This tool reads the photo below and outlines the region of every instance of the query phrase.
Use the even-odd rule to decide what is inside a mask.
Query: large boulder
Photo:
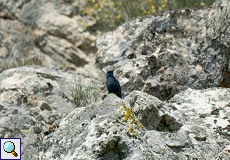
[[[139,91],[133,91],[123,100],[112,94],[108,96],[102,101],[83,108],[77,108],[67,115],[60,123],[60,127],[51,135],[41,139],[37,146],[41,160],[56,160],[60,159],[67,160],[79,159],[90,160],[98,159],[109,160],[118,160],[116,159],[129,160],[176,159],[211,159],[222,158],[227,160],[230,156],[225,147],[230,144],[229,133],[229,118],[230,110],[229,105],[230,93],[230,89],[213,88],[205,90],[195,90],[189,89],[175,96],[168,102],[163,102],[156,98],[146,93]]]
[[[91,100],[96,100],[93,96],[81,97],[77,94],[83,95],[83,91],[77,88],[79,85],[88,88],[92,91],[98,91],[101,86],[101,83],[95,80],[84,77],[75,73],[61,71],[53,69],[37,67],[30,67],[26,66],[24,67],[11,69],[3,71],[0,75],[0,137],[5,138],[22,138],[23,150],[22,149],[23,159],[28,160],[33,158],[36,159],[37,147],[38,135],[49,134],[57,128],[60,120],[75,108],[83,105],[91,102],[86,99],[91,97]],[[87,103],[82,103],[81,100],[83,100]],[[93,93],[89,91],[88,93]]]
[[[171,11],[155,16],[155,15],[143,18],[138,18],[119,27],[115,30],[104,35],[99,39],[97,45],[98,49],[96,61],[97,65],[103,69],[109,65],[113,65],[116,69],[117,76],[119,77],[125,96],[132,90],[141,90],[157,97],[162,100],[168,99],[177,93],[188,88],[199,89],[203,89],[211,87],[230,87],[230,67],[229,28],[230,24],[229,19],[229,13],[230,4],[228,0],[222,0],[215,4],[213,8],[198,10],[186,9],[178,11]]]
[[[22,59],[28,63],[31,63],[42,66],[54,67],[58,69],[75,70],[83,75],[96,78],[100,78],[100,71],[94,66],[96,47],[95,45],[96,41],[97,33],[92,33],[87,30],[97,22],[93,19],[83,15],[83,5],[84,1],[80,3],[79,1],[68,1],[60,0],[56,1],[38,0],[21,0],[17,1],[11,0],[1,0],[0,5],[0,71],[7,69],[10,63],[19,63]]]

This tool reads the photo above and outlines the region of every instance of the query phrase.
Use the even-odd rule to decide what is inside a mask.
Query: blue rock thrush
[[[106,83],[107,89],[109,93],[113,93],[117,95],[118,97],[122,98],[121,92],[121,88],[119,83],[117,79],[114,77],[113,72],[115,70],[108,70],[106,74],[107,79]]]

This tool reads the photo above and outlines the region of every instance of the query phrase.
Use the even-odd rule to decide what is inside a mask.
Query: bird
[[[109,93],[113,93],[117,95],[118,97],[122,98],[121,92],[121,88],[119,83],[117,79],[114,77],[113,73],[114,69],[108,69],[106,75],[107,80],[106,82],[106,86]]]

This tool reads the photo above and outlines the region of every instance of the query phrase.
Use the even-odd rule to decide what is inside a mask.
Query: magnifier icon
[[[8,141],[3,144],[3,148],[5,152],[13,154],[16,158],[18,155],[15,151],[15,146],[13,142],[9,141]]]

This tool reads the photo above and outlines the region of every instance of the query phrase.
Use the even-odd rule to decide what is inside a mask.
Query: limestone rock
[[[219,1],[213,8],[198,10],[186,9],[178,11],[167,12],[156,16],[155,15],[143,18],[138,18],[122,25],[115,30],[104,35],[98,40],[97,45],[98,49],[96,62],[99,67],[103,69],[109,65],[113,65],[120,80],[122,89],[126,95],[133,90],[141,90],[157,97],[162,100],[166,100],[178,93],[188,88],[199,89],[203,89],[211,87],[230,87],[230,75],[229,38],[229,12],[230,5],[228,0]],[[215,37],[221,33],[220,39]]]
[[[230,141],[230,88],[229,37],[228,18],[229,4],[228,0],[218,0],[213,8],[198,10],[187,9],[174,12],[166,12],[161,15],[138,18],[119,27],[115,31],[104,34],[98,43],[97,65],[102,69],[109,65],[113,65],[120,80],[125,99],[121,99],[112,94],[91,103],[90,94],[82,94],[78,90],[89,92],[80,86],[97,90],[104,85],[100,82],[66,70],[71,67],[88,76],[98,77],[99,73],[92,64],[94,60],[90,58],[96,50],[94,46],[96,37],[85,30],[95,24],[94,20],[82,16],[80,0],[75,7],[72,0],[41,1],[31,0],[1,0],[0,5],[0,65],[2,61],[10,62],[25,57],[38,63],[37,65],[51,66],[59,68],[63,64],[65,70],[60,70],[35,66],[27,66],[5,70],[0,72],[0,137],[23,137],[23,159],[62,160],[115,160],[120,159],[124,160],[193,159],[230,159],[229,149]],[[82,106],[80,100],[84,100],[88,103]],[[94,96],[99,96],[104,93],[98,92]]]
[[[230,6],[230,1],[226,0],[223,0],[219,1],[215,1],[217,2],[213,5],[213,9],[211,13],[209,13],[209,20],[210,18],[209,27],[210,25],[209,32],[210,36],[214,39],[216,39],[220,40],[223,44],[228,46],[229,48],[230,46],[230,21],[229,23],[230,15],[230,9],[229,4]]]
[[[37,143],[39,140],[39,135],[43,135],[48,129],[54,131],[51,126],[59,121],[76,107],[80,107],[82,106],[77,106],[73,103],[72,86],[79,84],[83,86],[91,87],[98,89],[102,86],[98,81],[84,77],[75,73],[68,72],[52,69],[32,66],[32,67],[25,66],[25,67],[11,69],[3,71],[0,75],[0,137],[7,138],[23,138],[23,159],[29,159],[36,158],[38,152],[37,147]]]
[[[75,70],[79,73],[91,77],[100,79],[101,72],[94,66],[96,47],[95,48],[96,38],[99,34],[94,34],[87,31],[87,28],[93,26],[96,22],[91,17],[91,19],[86,16],[82,16],[81,11],[83,6],[72,1],[66,1],[60,0],[56,1],[38,0],[21,0],[17,1],[11,0],[1,0],[0,5],[0,71],[9,68],[11,62],[17,66],[22,58],[25,62],[22,63],[30,63],[41,66],[49,67],[53,67],[58,69]]]
[[[137,160],[168,159],[212,159],[223,158],[228,159],[230,156],[226,149],[222,151],[225,146],[230,144],[229,136],[217,131],[219,127],[226,128],[229,124],[228,119],[223,118],[229,114],[230,108],[228,107],[230,89],[212,88],[214,89],[196,90],[189,89],[175,96],[167,102],[163,102],[152,96],[140,91],[133,91],[122,100],[113,94],[108,95],[104,100],[83,108],[77,108],[67,115],[60,123],[60,127],[50,136],[43,139],[39,144],[40,158],[46,160],[50,159],[54,160],[61,159],[65,160],[80,159],[100,159],[111,160],[119,159],[126,160],[133,159]],[[213,108],[221,110],[219,115],[212,115]],[[205,112],[207,116],[203,118],[199,116]],[[217,124],[211,123],[214,117],[217,121]],[[164,118],[164,115],[169,117],[171,118]]]

